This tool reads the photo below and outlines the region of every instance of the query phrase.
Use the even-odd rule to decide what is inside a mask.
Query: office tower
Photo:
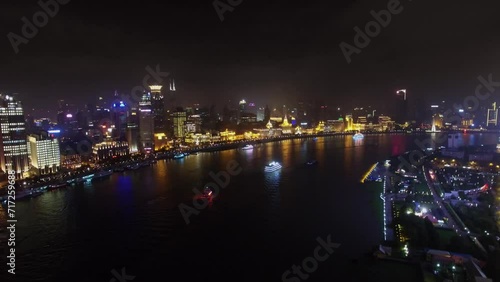
[[[124,103],[123,101],[118,101],[120,102],[113,103],[112,112],[113,119],[113,123],[115,127],[113,133],[114,137],[120,138],[125,137],[126,133],[127,125],[127,107]]]
[[[399,98],[396,103],[394,103],[393,107],[395,107],[394,111],[396,119],[396,122],[400,123],[404,123],[408,121],[409,117],[409,110],[407,96],[407,91],[406,89],[396,90],[396,95],[400,97]]]
[[[59,143],[57,139],[51,137],[46,134],[31,134],[28,138],[29,145],[30,151],[30,155],[32,170],[36,175],[43,175],[48,174],[55,173],[59,171],[61,159]]]
[[[260,107],[259,108],[257,111],[257,121],[260,122],[265,120],[265,108],[261,107]]]
[[[239,104],[239,111],[242,113],[246,111],[247,103],[244,99],[240,101]]]
[[[164,97],[161,91],[162,87],[161,85],[151,85],[150,87],[151,91],[152,109],[154,117],[154,133],[165,133],[166,129],[166,120],[165,101]]]
[[[487,126],[497,126],[498,122],[498,109],[496,105],[496,102],[494,102],[491,109],[488,109],[487,114]]]
[[[174,137],[177,138],[181,138],[185,137],[185,124],[187,120],[187,115],[185,111],[182,111],[178,110],[171,115],[173,115],[174,133]]]
[[[127,120],[127,127],[126,138],[128,143],[129,149],[131,154],[138,153],[139,151],[139,117],[139,113],[137,108],[131,108],[130,110],[130,114]]]
[[[22,104],[9,96],[0,94],[0,131],[1,135],[0,146],[0,166],[3,172],[7,173],[10,171],[14,171],[17,179],[21,179],[27,176],[29,168],[29,162],[25,126],[25,122]]]
[[[144,93],[142,98],[139,104],[139,116],[140,146],[141,146],[140,150],[144,153],[151,153],[154,149],[154,116],[152,110],[151,93],[147,92],[149,93]]]

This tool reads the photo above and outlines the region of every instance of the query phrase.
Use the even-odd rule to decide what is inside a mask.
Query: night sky
[[[64,99],[77,105],[95,101],[97,96],[112,96],[115,90],[128,94],[133,87],[139,85],[146,74],[145,67],[160,65],[161,71],[172,73],[177,83],[179,103],[216,103],[219,110],[228,99],[237,100],[244,98],[259,104],[268,103],[274,105],[292,103],[299,98],[316,99],[332,106],[377,105],[386,104],[397,88],[407,88],[410,95],[423,97],[432,102],[441,97],[463,97],[474,93],[478,75],[486,76],[490,73],[500,81],[500,18],[498,14],[500,3],[493,0],[461,1],[433,1],[425,0],[401,1],[402,13],[392,16],[391,22],[348,64],[339,47],[342,40],[353,46],[354,26],[363,28],[372,18],[369,11],[387,9],[388,0],[270,1],[245,0],[231,12],[226,12],[222,23],[211,1],[106,1],[72,0],[60,7],[59,12],[26,44],[20,44],[16,55],[6,35],[12,32],[21,35],[22,16],[32,20],[33,14],[41,9],[36,1],[10,1],[0,3],[1,32],[0,49],[0,92],[19,94],[27,109],[55,109],[56,100]]]

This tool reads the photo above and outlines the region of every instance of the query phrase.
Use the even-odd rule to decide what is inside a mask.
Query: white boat
[[[360,133],[357,133],[353,135],[353,139],[355,140],[359,140],[364,138],[364,135]]]
[[[181,159],[185,157],[185,154],[183,153],[179,153],[181,154],[175,154],[173,158],[176,159]]]
[[[282,168],[281,164],[280,164],[277,162],[274,161],[270,163],[264,168],[265,172],[274,172],[281,169]]]
[[[242,146],[242,150],[250,150],[254,148],[253,145],[249,144],[245,145],[243,148]]]

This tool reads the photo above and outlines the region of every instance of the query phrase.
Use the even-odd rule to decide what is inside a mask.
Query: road
[[[481,251],[485,254],[487,254],[487,252],[480,242],[478,241],[476,237],[471,235],[466,226],[462,224],[460,225],[456,222],[453,216],[452,217],[445,205],[444,201],[437,193],[434,188],[434,185],[440,185],[438,182],[432,181],[430,176],[429,169],[424,164],[422,167],[423,173],[429,188],[433,196],[435,202],[441,209],[445,215],[448,219],[447,223],[449,227],[453,228],[459,236],[465,236],[472,240]]]

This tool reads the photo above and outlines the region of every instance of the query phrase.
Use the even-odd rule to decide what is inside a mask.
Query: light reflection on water
[[[188,156],[181,160],[161,160],[154,166],[113,174],[109,179],[49,192],[32,200],[18,203],[16,211],[22,219],[19,223],[19,269],[23,269],[24,281],[40,280],[57,281],[63,278],[70,281],[76,272],[97,279],[88,281],[110,281],[100,276],[118,265],[136,270],[135,274],[145,279],[168,272],[173,281],[205,281],[206,277],[221,277],[221,281],[241,281],[231,274],[247,273],[249,265],[263,265],[252,274],[255,281],[279,281],[282,271],[295,262],[300,262],[315,247],[303,243],[331,233],[342,245],[340,258],[346,258],[343,264],[326,266],[336,275],[349,270],[351,259],[361,256],[382,239],[382,218],[370,208],[380,206],[379,192],[364,190],[358,180],[375,162],[386,159],[388,155],[400,153],[415,147],[415,136],[397,135],[368,135],[362,140],[354,141],[351,136],[340,136],[311,139],[298,139],[257,145],[252,151],[232,150]],[[193,188],[203,189],[204,185],[213,181],[208,173],[225,171],[229,161],[236,161],[244,170],[231,178],[230,183],[210,207],[193,216],[193,223],[186,225],[178,209],[179,202],[192,205]],[[265,174],[263,168],[269,161],[279,161],[283,167],[280,171]],[[311,159],[319,160],[316,167],[304,167],[305,162]],[[0,213],[0,223],[6,223],[5,213]],[[92,268],[87,267],[92,260]]]

